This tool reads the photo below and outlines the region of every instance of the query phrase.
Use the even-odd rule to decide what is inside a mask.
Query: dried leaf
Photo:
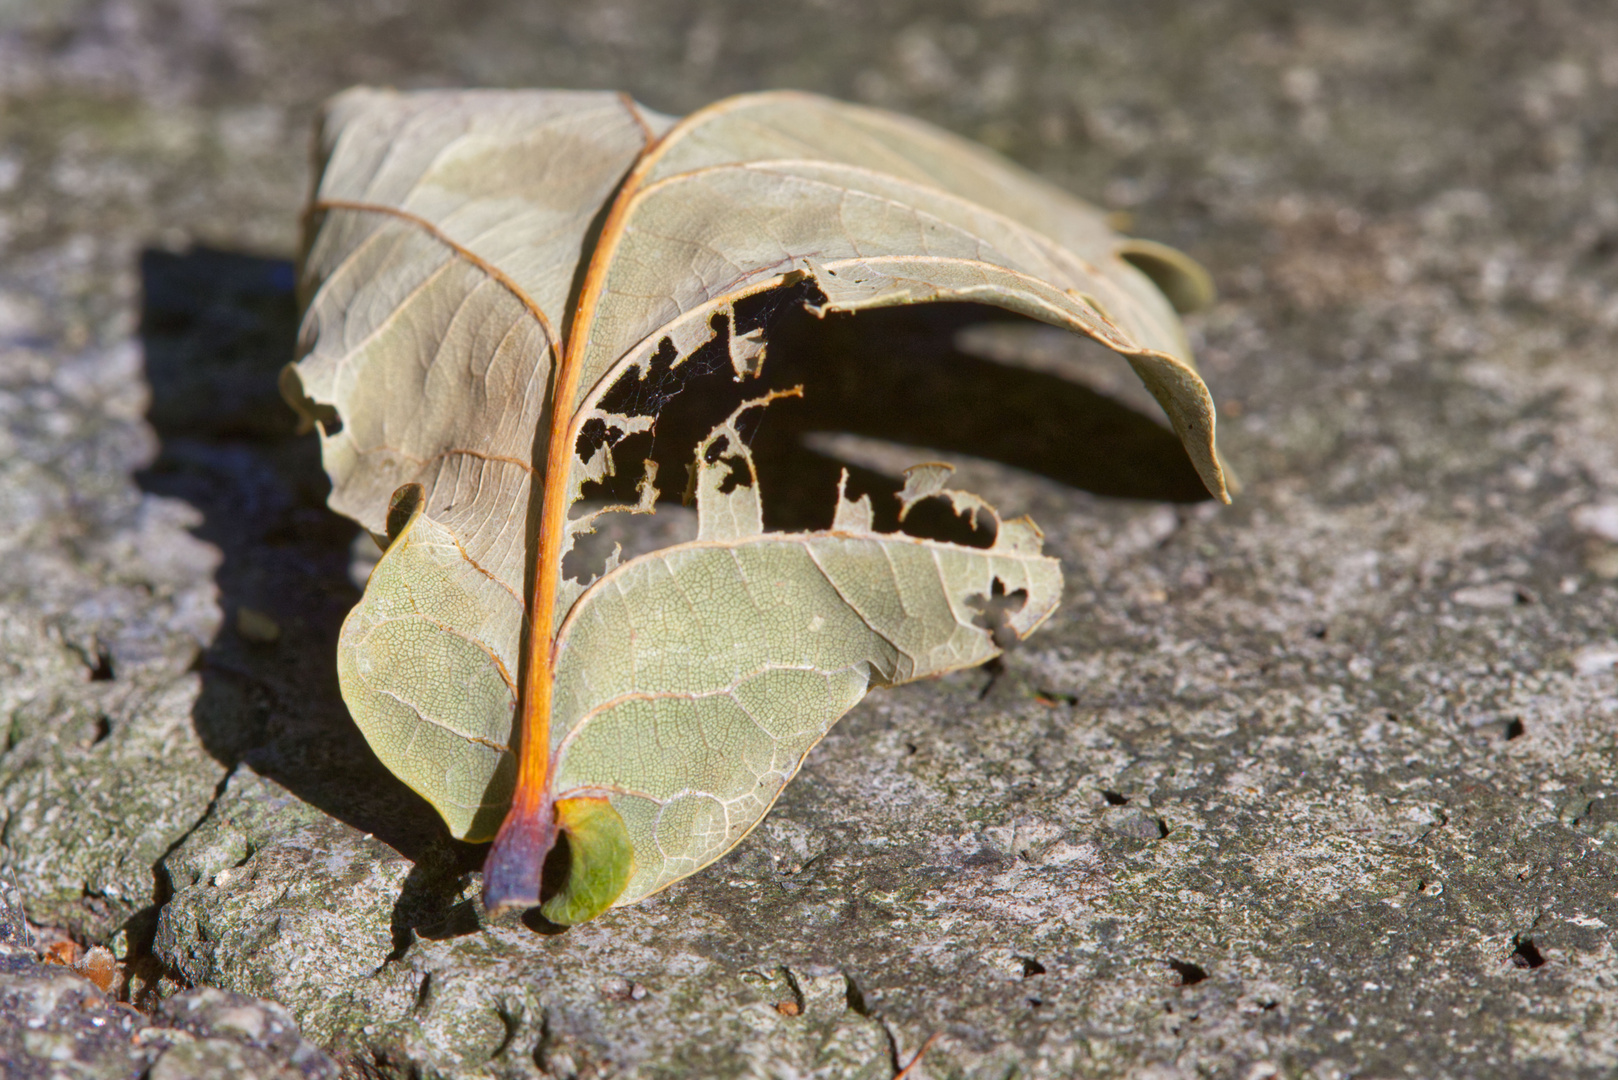
[[[625,439],[650,431],[696,353],[726,358],[738,383],[757,378],[766,362],[765,326],[750,324],[737,304],[770,295],[804,303],[817,314],[944,300],[987,303],[1095,338],[1125,357],[1160,403],[1210,492],[1229,498],[1214,442],[1214,413],[1173,310],[1209,299],[1207,276],[1172,249],[1113,235],[1099,213],[978,147],[911,120],[796,93],[729,98],[677,123],[613,94],[548,92],[350,92],[333,99],[322,122],[322,176],[308,216],[303,356],[282,382],[288,398],[320,432],[335,507],[389,542],[340,638],[338,662],[345,702],[383,763],[435,805],[457,837],[495,840],[484,877],[490,907],[539,905],[542,867],[560,832],[568,838],[560,883],[541,910],[564,924],[640,899],[718,858],[759,821],[815,743],[870,689],[981,663],[997,654],[996,631],[1024,637],[1055,609],[1062,578],[1030,520],[1002,521],[981,497],[947,488],[949,467],[923,464],[908,473],[900,514],[933,497],[995,532],[988,548],[875,531],[870,500],[837,490],[831,529],[803,534],[767,531],[762,487],[747,442],[749,417],[781,392],[747,401],[694,446],[688,494],[697,502],[698,538],[575,577],[562,572],[574,542],[608,512],[653,512],[658,493],[652,463],[620,460]],[[642,470],[636,505],[580,510],[582,492],[630,467]],[[985,625],[990,600],[1008,609],[1005,627]]]

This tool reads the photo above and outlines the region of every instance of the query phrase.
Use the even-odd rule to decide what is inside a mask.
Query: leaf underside
[[[560,439],[567,506],[557,560],[607,512],[655,510],[657,477],[648,468],[637,506],[579,510],[585,487],[645,466],[614,449],[657,424],[650,375],[681,381],[684,359],[719,342],[740,384],[757,377],[766,359],[763,329],[737,327],[737,301],[771,294],[804,299],[817,314],[952,299],[991,304],[1093,337],[1125,357],[1160,404],[1211,492],[1227,497],[1210,402],[1173,309],[1208,300],[1207,277],[1175,251],[1113,235],[1099,213],[979,148],[910,120],[796,93],[731,98],[677,123],[612,93],[351,91],[333,99],[322,123],[323,170],[309,219],[303,356],[283,382],[288,397],[320,430],[333,507],[391,541],[340,636],[338,666],[345,702],[383,763],[435,806],[457,837],[488,840],[510,805],[517,769],[511,746],[547,450]],[[698,538],[556,584],[553,617],[535,631],[553,638],[548,781],[581,878],[549,907],[570,922],[640,899],[718,858],[760,820],[817,740],[870,689],[982,663],[1000,651],[982,613],[991,597],[1014,598],[1006,632],[1025,637],[1056,607],[1062,577],[1031,521],[1000,521],[981,499],[946,488],[947,467],[913,469],[902,501],[940,498],[995,525],[994,543],[981,548],[874,530],[870,503],[836,491],[832,528],[814,533],[768,532],[743,416],[769,403],[747,401],[692,450]]]

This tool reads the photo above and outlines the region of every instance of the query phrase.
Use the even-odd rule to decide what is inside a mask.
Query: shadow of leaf
[[[193,712],[194,727],[207,750],[227,766],[245,762],[313,805],[415,859],[430,845],[450,842],[434,811],[377,762],[342,706],[332,660],[340,623],[359,595],[348,576],[349,548],[357,529],[325,508],[327,484],[314,437],[296,435],[294,416],[281,400],[275,380],[294,350],[297,316],[290,262],[197,248],[182,254],[147,250],[139,262],[143,292],[140,333],[152,395],[148,418],[160,438],[159,455],[137,478],[144,490],[187,501],[204,516],[196,535],[218,547],[224,556],[217,578],[225,627],[199,660],[202,690]]]

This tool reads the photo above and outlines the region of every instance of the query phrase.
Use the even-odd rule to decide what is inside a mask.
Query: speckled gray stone
[[[56,1080],[70,1076],[82,1080],[117,1080],[137,1076],[173,1080],[209,1080],[225,1076],[247,1080],[338,1080],[339,1064],[301,1036],[294,1021],[282,1006],[210,988],[180,992],[163,1001],[154,1015],[146,1015],[127,1004],[112,999],[85,976],[66,966],[44,961],[34,949],[16,890],[0,885],[0,1074],[11,1080]]]
[[[673,3],[163,4],[82,0],[8,8],[0,17],[0,695],[2,841],[35,920],[120,946],[153,1001],[196,985],[273,1000],[354,1069],[395,1076],[890,1076],[936,1033],[913,1077],[1600,1077],[1618,1068],[1618,899],[1618,14],[1598,0],[1339,4],[944,2]],[[723,862],[646,903],[561,934],[483,921],[474,902],[478,852],[449,843],[426,808],[381,771],[346,721],[330,669],[354,530],[328,514],[313,446],[294,437],[271,384],[296,332],[286,275],[307,175],[303,135],[318,100],[349,83],[614,87],[676,114],[755,86],[798,86],[915,113],[990,144],[1204,261],[1224,298],[1190,325],[1221,412],[1221,442],[1247,487],[1234,507],[1193,502],[1149,452],[1121,465],[1108,445],[1157,446],[1100,398],[1079,401],[1035,375],[1097,371],[1083,349],[1038,337],[1039,359],[1002,383],[1025,443],[1102,430],[1136,443],[1084,442],[1068,465],[971,425],[927,426],[944,408],[891,408],[887,429],[836,426],[844,399],[908,384],[904,356],[981,345],[898,318],[782,332],[834,356],[868,330],[899,366],[821,394],[811,446],[883,476],[902,441],[960,463],[963,484],[1041,522],[1070,582],[1059,616],[1002,665],[872,697],[831,732],[763,826]],[[239,1052],[198,1041],[174,1076]],[[1129,410],[1136,399],[1104,370],[1091,384]],[[915,394],[958,385],[932,373]]]

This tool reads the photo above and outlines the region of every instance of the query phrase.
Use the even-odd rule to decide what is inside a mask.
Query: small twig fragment
[[[895,1074],[892,1080],[903,1080],[918,1065],[922,1058],[936,1041],[941,1037],[942,1032],[933,1032],[908,1063]]]

